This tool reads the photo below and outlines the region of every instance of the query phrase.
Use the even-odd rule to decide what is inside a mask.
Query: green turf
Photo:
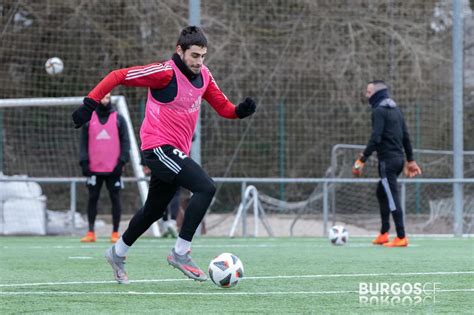
[[[411,238],[409,248],[386,248],[370,245],[368,238],[352,238],[346,246],[334,247],[324,238],[263,238],[255,239],[199,238],[193,242],[193,258],[205,269],[212,258],[221,252],[231,252],[240,257],[244,265],[246,278],[233,289],[220,289],[210,281],[200,283],[186,279],[182,274],[167,265],[166,256],[174,242],[168,239],[140,238],[130,251],[127,266],[131,285],[118,285],[113,280],[111,269],[105,262],[102,254],[109,244],[105,238],[91,245],[79,243],[78,238],[62,237],[0,237],[0,314],[18,313],[101,314],[140,314],[144,313],[167,314],[306,314],[391,313],[472,314],[474,307],[474,240],[467,238]],[[393,284],[437,283],[436,302],[426,299],[424,303],[418,303],[420,295],[407,295],[402,306],[391,293],[387,305],[367,305],[359,302],[359,284],[368,282]],[[381,301],[373,298],[373,304]]]

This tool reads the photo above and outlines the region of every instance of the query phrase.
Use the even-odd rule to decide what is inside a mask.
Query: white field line
[[[0,292],[0,295],[74,295],[118,295],[116,296],[131,295],[178,296],[215,296],[219,295],[246,296],[278,295],[310,295],[353,294],[360,293],[356,290],[338,291],[288,291],[250,292],[235,292],[226,290],[220,292],[155,292],[151,291],[145,292],[130,291],[126,292],[115,292],[105,291],[101,292],[97,291],[93,292],[73,291],[36,291],[14,292]],[[436,292],[474,292],[474,288],[470,288],[466,289],[458,289],[436,290]]]
[[[80,245],[76,246],[72,245],[65,245],[43,246],[36,245],[22,246],[3,246],[2,249],[104,249],[105,251],[106,246],[98,244],[96,245]],[[192,248],[220,248],[224,247],[235,248],[263,248],[270,247],[272,248],[280,246],[273,244],[239,244],[205,245],[193,244]],[[141,244],[133,247],[133,251],[138,250],[145,248],[164,249],[162,248],[168,249],[172,248],[175,244]],[[315,244],[316,247],[322,244]],[[291,247],[291,244],[287,245]]]
[[[278,244],[280,245],[272,244],[226,244],[216,245],[218,244],[208,245],[203,244],[201,245],[197,244],[192,246],[194,248],[260,248],[276,248],[295,247],[290,243]],[[104,249],[105,247],[101,245],[83,245],[75,246],[71,245],[41,246],[35,245],[33,246],[16,247],[8,246],[3,246],[2,249],[41,249],[39,250],[50,249]],[[133,251],[148,250],[149,248],[158,249],[169,249],[174,245],[170,244],[164,245],[141,244],[133,248]],[[353,248],[384,248],[380,246],[374,246],[373,244],[364,242],[365,243],[350,243],[338,247],[342,248],[346,247]],[[324,248],[333,247],[328,240],[327,244],[316,243],[310,244],[307,243],[303,245],[308,245],[312,248]],[[420,244],[409,244],[408,247],[420,247]]]
[[[290,279],[313,278],[330,278],[353,277],[372,277],[395,276],[410,276],[443,275],[459,275],[474,274],[474,271],[454,271],[452,272],[423,272],[415,273],[417,272],[409,273],[376,273],[354,274],[330,274],[308,275],[294,275],[262,276],[244,277],[243,280],[280,279]],[[106,284],[115,283],[117,281],[71,281],[69,282],[54,282],[32,283],[4,284],[0,284],[0,287],[17,287],[40,286],[70,285]],[[130,283],[143,283],[166,282],[193,281],[190,279],[185,279],[181,278],[179,279],[152,279],[130,280]]]

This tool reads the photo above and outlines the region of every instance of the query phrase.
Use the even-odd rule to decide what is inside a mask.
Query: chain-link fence
[[[281,1],[263,0],[219,1],[201,0],[201,23],[209,39],[207,63],[220,87],[233,102],[237,103],[247,95],[257,98],[259,107],[253,118],[241,121],[232,121],[221,118],[205,103],[202,109],[202,164],[213,177],[323,177],[330,164],[331,147],[338,143],[366,144],[370,131],[370,110],[362,95],[368,80],[385,79],[391,87],[392,96],[404,112],[414,146],[421,149],[451,150],[452,146],[452,83],[451,74],[452,34],[451,1],[444,0],[410,1],[395,0],[373,1],[291,0]],[[0,3],[1,30],[0,63],[0,94],[2,98],[66,96],[86,95],[110,70],[168,59],[172,55],[180,29],[188,24],[188,1],[62,0],[5,0]],[[24,121],[25,113],[11,113],[5,110],[0,113],[3,139],[1,148],[2,170],[7,174],[27,173],[31,176],[80,176],[77,148],[78,133],[73,130],[69,112],[52,108],[50,113]],[[474,42],[473,1],[464,1],[464,127],[464,150],[474,150]],[[120,87],[113,93],[126,95],[137,134],[142,117],[147,93],[145,89]],[[45,134],[67,132],[71,136],[37,140],[20,153],[15,134]],[[276,185],[273,191],[290,200],[306,199],[309,189],[293,189]],[[44,69],[45,60],[54,56],[60,57],[64,63],[64,72],[56,76],[49,76]],[[63,160],[50,167],[27,167],[41,155],[61,155]],[[231,204],[238,195],[238,188],[219,190],[217,205]],[[20,141],[28,143],[28,136]]]

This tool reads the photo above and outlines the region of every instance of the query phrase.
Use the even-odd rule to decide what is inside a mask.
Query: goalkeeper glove
[[[362,170],[364,167],[365,163],[361,161],[360,157],[359,159],[356,160],[352,168],[352,172],[353,176],[358,177],[360,177],[362,174]]]
[[[405,167],[404,172],[405,176],[411,178],[416,176],[422,174],[422,171],[415,161],[409,161]]]
[[[83,105],[81,106],[73,112],[72,117],[73,120],[75,125],[75,128],[79,128],[90,120],[93,112],[99,104],[99,103],[90,98],[86,97],[85,97],[83,101]]]
[[[80,166],[81,164],[82,172],[83,176],[88,177],[90,177],[92,174],[89,168],[89,162],[87,161],[81,161]]]
[[[112,173],[112,175],[119,177],[122,175],[123,170],[124,162],[123,162],[119,160]]]
[[[254,113],[256,109],[256,105],[255,101],[251,98],[250,97],[246,97],[244,101],[237,106],[236,107],[235,112],[238,117],[238,118],[242,119],[253,114]]]

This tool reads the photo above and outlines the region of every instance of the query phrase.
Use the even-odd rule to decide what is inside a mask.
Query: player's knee
[[[196,190],[192,191],[194,193],[199,193],[209,195],[212,197],[215,193],[216,191],[216,187],[215,182],[211,179],[207,179],[202,181],[201,182]]]
[[[403,213],[399,206],[398,207],[397,205],[396,210],[392,211],[391,212],[394,219],[397,220],[397,219],[400,220],[403,218]]]
[[[89,202],[94,202],[94,203],[98,202],[99,198],[99,194],[95,193],[90,193],[89,196]]]
[[[211,179],[212,180],[207,181],[206,185],[203,185],[203,192],[211,196],[212,198],[215,195],[216,191],[216,186],[215,182]]]
[[[377,197],[380,199],[385,197],[385,191],[382,185],[380,183],[377,187],[376,192]]]
[[[134,217],[136,217],[147,224],[151,224],[156,221],[160,218],[160,212],[154,210],[157,210],[149,205],[151,204],[145,204],[145,206],[140,209],[135,215]]]

